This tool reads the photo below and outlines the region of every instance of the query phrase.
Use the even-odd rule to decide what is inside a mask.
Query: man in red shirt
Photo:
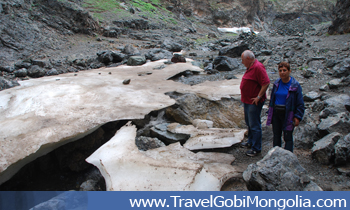
[[[262,137],[261,120],[261,113],[262,107],[266,98],[266,91],[270,83],[270,81],[265,68],[263,64],[256,60],[253,51],[247,50],[241,54],[242,62],[247,69],[245,73],[242,78],[240,86],[241,92],[241,101],[243,102],[244,106],[245,121],[248,127],[248,141],[240,145],[243,147],[252,148],[246,152],[246,155],[251,156],[255,156],[261,152]]]

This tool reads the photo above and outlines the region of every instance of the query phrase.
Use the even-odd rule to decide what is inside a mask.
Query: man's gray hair
[[[247,58],[252,60],[255,59],[255,56],[253,52],[249,50],[245,50],[242,54],[243,54],[243,58]]]

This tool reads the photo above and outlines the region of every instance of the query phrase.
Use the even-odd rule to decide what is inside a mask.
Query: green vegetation
[[[204,43],[209,42],[210,38],[209,40],[208,35],[206,35],[205,38],[202,38],[196,39],[196,43],[199,44],[203,44]]]
[[[112,11],[116,9],[120,8],[120,3],[114,0],[84,0],[83,7],[84,7],[93,12],[101,12]]]
[[[157,0],[151,0],[147,1],[139,0],[130,0],[126,1],[122,4],[120,0],[83,0],[82,6],[89,11],[96,20],[101,21],[110,20],[111,18],[116,19],[132,19],[136,17],[142,17],[152,19],[153,22],[158,22],[161,24],[165,23],[174,25],[179,23],[173,15],[172,12],[168,11],[165,4],[161,4],[165,1]],[[136,10],[137,14],[130,13],[130,8],[134,8]],[[65,0],[58,0],[61,1],[67,1]]]
[[[157,10],[157,8],[150,3],[147,3],[140,0],[133,0],[132,6],[133,4],[133,6],[138,8],[142,11],[152,12],[156,12]]]
[[[168,18],[168,22],[169,21],[174,24],[178,24],[178,23],[175,19],[171,18]]]

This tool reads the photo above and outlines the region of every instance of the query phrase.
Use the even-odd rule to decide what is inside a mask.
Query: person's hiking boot
[[[251,148],[251,144],[247,142],[244,142],[239,145],[243,148]]]
[[[246,152],[246,155],[252,157],[253,157],[259,154],[260,152],[261,151],[250,150]]]

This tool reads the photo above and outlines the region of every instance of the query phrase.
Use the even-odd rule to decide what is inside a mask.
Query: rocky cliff
[[[236,27],[247,26],[259,31],[273,29],[275,23],[293,20],[297,18],[301,18],[312,23],[317,23],[331,20],[331,13],[334,4],[334,0],[311,0],[307,1],[295,0],[290,1],[282,0],[271,1],[267,0],[223,0],[219,1],[207,0],[202,1],[196,0],[182,1],[178,0],[148,1],[116,1],[113,5],[107,4],[98,4],[94,1],[66,0],[59,1],[55,0],[1,0],[0,5],[0,61],[1,71],[12,72],[11,66],[18,60],[32,59],[34,55],[46,57],[43,52],[50,49],[55,52],[62,51],[67,37],[80,33],[96,36],[101,33],[105,36],[117,38],[121,34],[130,34],[130,29],[171,29],[178,31],[186,27],[187,32],[194,32],[204,30],[215,31],[217,27]],[[138,39],[139,34],[133,34],[131,38]],[[337,7],[341,7],[340,2]]]
[[[210,24],[214,24],[219,27],[232,27],[251,26],[260,31],[274,24],[274,20],[287,21],[297,18],[302,18],[312,23],[317,23],[331,20],[332,10],[335,2],[328,0],[310,0],[306,1],[300,0],[277,0],[273,1],[269,0],[223,0],[219,1],[207,0],[202,1],[194,0],[183,1],[175,0],[171,0],[167,3],[173,4],[174,10],[183,12],[187,16],[195,16],[204,22]]]
[[[330,26],[329,31],[330,34],[339,34],[350,33],[350,9],[349,11],[350,5],[350,0],[338,0],[338,1],[333,12],[335,18],[332,23],[332,26]]]

